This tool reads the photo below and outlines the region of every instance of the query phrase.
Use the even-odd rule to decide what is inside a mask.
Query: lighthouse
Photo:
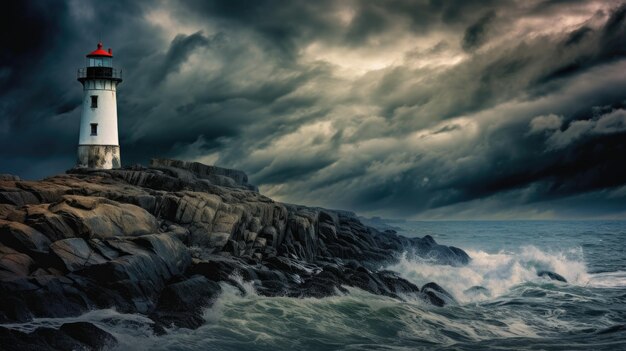
[[[79,136],[77,167],[82,168],[113,169],[121,167],[118,133],[117,112],[116,91],[117,87],[122,81],[122,72],[113,68],[113,55],[111,49],[103,50],[103,43],[97,43],[97,49],[87,54],[85,67],[78,70],[78,81],[83,85],[83,97]]]

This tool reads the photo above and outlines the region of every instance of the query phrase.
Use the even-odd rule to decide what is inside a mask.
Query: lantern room
[[[97,49],[86,55],[85,68],[78,70],[78,80],[82,82],[88,79],[102,79],[113,80],[118,82],[122,82],[122,72],[114,69],[113,66],[113,55],[111,49],[105,50],[104,51],[102,42],[97,44]]]
[[[102,42],[97,44],[97,49],[86,55],[87,59],[86,60],[86,67],[113,67],[112,62],[113,54],[112,56],[112,51],[109,47],[108,51],[103,50],[103,46]]]

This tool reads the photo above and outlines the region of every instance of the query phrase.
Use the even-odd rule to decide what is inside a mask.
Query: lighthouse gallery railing
[[[77,79],[92,79],[90,78],[99,79],[97,78],[106,79],[116,79],[122,80],[122,70],[119,70],[108,67],[88,67],[86,68],[82,68],[78,69],[77,75]]]

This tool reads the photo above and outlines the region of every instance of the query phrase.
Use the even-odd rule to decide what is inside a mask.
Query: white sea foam
[[[466,250],[473,260],[466,266],[458,267],[435,265],[420,260],[410,259],[404,254],[398,263],[386,268],[401,273],[404,277],[420,286],[429,282],[436,282],[454,295],[461,302],[472,302],[502,295],[509,291],[513,287],[522,283],[542,279],[537,276],[537,272],[545,270],[555,272],[566,278],[570,284],[585,285],[591,280],[582,257],[582,250],[576,249],[560,252],[551,252],[543,251],[533,246],[524,246],[517,252],[508,252],[502,251],[494,253]],[[469,294],[464,292],[473,286],[481,286],[489,290],[489,296],[485,294]]]
[[[610,272],[591,274],[589,275],[589,279],[586,285],[587,286],[602,288],[617,288],[626,287],[626,271],[618,271],[616,272]]]

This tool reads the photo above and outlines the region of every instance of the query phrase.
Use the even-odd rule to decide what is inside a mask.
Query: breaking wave
[[[549,252],[543,251],[533,246],[526,246],[521,248],[519,252],[507,252],[489,253],[482,251],[465,250],[473,258],[467,266],[457,267],[433,265],[426,261],[413,258],[409,259],[407,255],[402,255],[399,262],[385,268],[399,272],[405,278],[420,286],[429,282],[436,282],[454,295],[459,302],[472,302],[481,301],[497,297],[509,292],[511,288],[523,283],[535,281],[546,281],[536,275],[541,271],[549,271],[557,273],[565,277],[570,284],[581,285],[587,285],[594,282],[593,277],[588,273],[581,248],[558,252]]]

